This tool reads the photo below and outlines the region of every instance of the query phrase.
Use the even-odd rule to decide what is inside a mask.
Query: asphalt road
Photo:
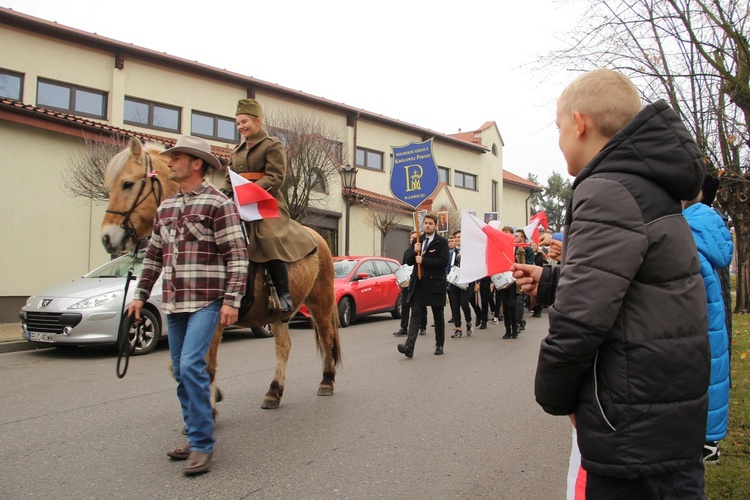
[[[217,443],[211,472],[188,479],[181,474],[182,463],[168,460],[166,451],[182,443],[180,411],[168,367],[168,348],[163,344],[151,355],[133,358],[124,380],[115,376],[116,357],[110,349],[32,350],[0,354],[0,447],[4,461],[0,481],[0,497],[7,498],[357,498],[472,498],[545,499],[564,498],[570,438],[569,420],[545,415],[533,400],[533,376],[539,344],[548,320],[528,318],[528,327],[517,340],[501,340],[502,328],[495,326],[460,339],[447,338],[444,356],[433,356],[434,334],[419,337],[413,360],[396,352],[398,322],[385,315],[364,319],[341,331],[343,361],[332,398],[315,395],[321,376],[321,364],[310,328],[293,328],[286,388],[279,410],[262,410],[259,405],[273,375],[275,360],[273,339],[252,339],[240,332],[227,335],[219,353],[219,380],[226,397],[216,427]]]

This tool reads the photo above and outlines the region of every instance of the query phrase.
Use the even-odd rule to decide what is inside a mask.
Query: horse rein
[[[148,192],[145,196],[141,197],[144,191],[147,179],[151,179],[151,194],[153,194],[157,207],[160,205],[163,191],[161,182],[158,178],[157,173],[153,167],[150,155],[148,153],[144,153],[146,159],[144,163],[144,174],[139,189],[138,193],[130,209],[126,211],[119,211],[107,209],[106,213],[124,216],[120,226],[126,233],[130,237],[136,242],[139,239],[134,225],[130,219],[131,215],[138,206],[148,199]]]

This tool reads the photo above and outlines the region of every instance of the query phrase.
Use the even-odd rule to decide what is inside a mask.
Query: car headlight
[[[96,307],[104,304],[117,298],[123,292],[117,291],[113,291],[85,299],[69,307],[69,309],[82,309]]]

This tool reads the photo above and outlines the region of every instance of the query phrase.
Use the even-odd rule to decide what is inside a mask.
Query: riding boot
[[[255,280],[258,264],[250,260],[248,268],[246,286],[246,292],[242,299],[241,299],[238,317],[241,318],[250,310],[254,302],[254,296]]]
[[[284,313],[288,313],[294,310],[294,305],[289,290],[287,265],[284,261],[278,260],[272,260],[265,263],[270,274],[278,296],[280,304],[280,312]]]

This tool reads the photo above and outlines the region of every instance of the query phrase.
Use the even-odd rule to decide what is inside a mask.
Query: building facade
[[[356,186],[347,200],[342,194],[341,180],[336,174],[321,179],[303,223],[313,227],[325,237],[335,255],[343,255],[348,245],[350,255],[387,255],[400,259],[413,220],[409,207],[392,197],[389,186],[393,161],[391,147],[433,139],[433,152],[439,166],[441,184],[436,192],[420,209],[451,211],[500,212],[503,223],[521,227],[528,221],[528,195],[537,185],[512,182],[508,192],[502,161],[503,140],[494,122],[488,122],[474,132],[448,135],[253,78],[85,32],[0,7],[0,146],[3,152],[0,163],[4,176],[0,204],[6,237],[1,251],[3,265],[0,271],[0,322],[13,320],[27,297],[49,286],[82,274],[110,258],[101,246],[99,231],[106,207],[89,199],[72,196],[67,188],[70,170],[90,143],[134,136],[144,141],[169,145],[184,133],[207,138],[218,156],[226,158],[238,139],[233,117],[237,100],[249,97],[259,100],[269,117],[288,115],[310,117],[324,124],[335,151],[331,158],[336,170],[348,163],[357,167]],[[401,214],[396,228],[384,236],[372,223],[372,212],[394,211]]]

